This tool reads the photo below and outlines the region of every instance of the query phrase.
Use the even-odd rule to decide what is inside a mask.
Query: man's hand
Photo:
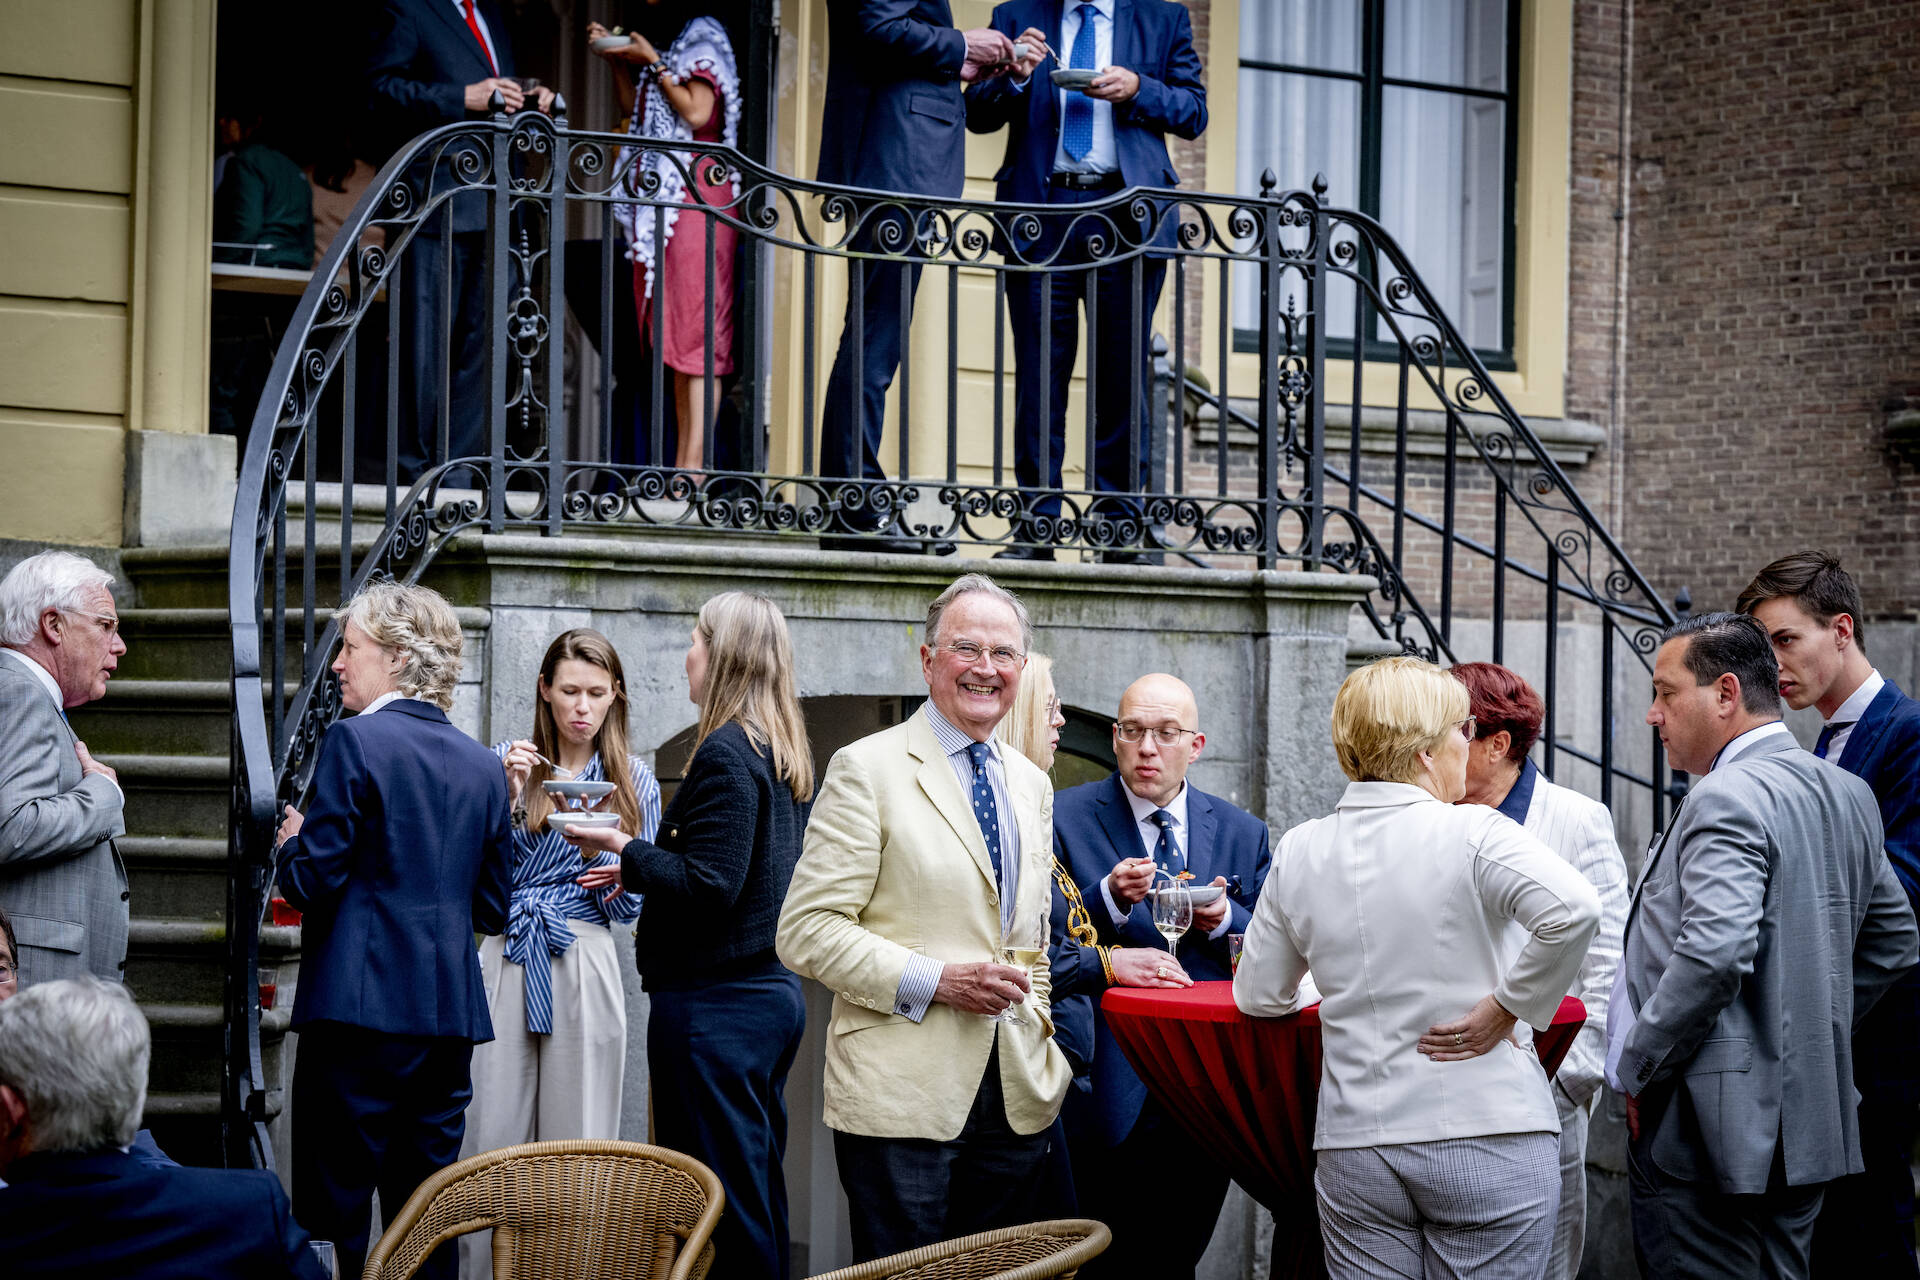
[[[1012,966],[983,962],[945,964],[932,999],[965,1012],[996,1016],[1014,1003],[1022,1003],[1032,986],[1027,971]]]
[[[1016,59],[1008,71],[1009,76],[1017,81],[1023,82],[1030,78],[1039,65],[1049,57],[1053,56],[1043,32],[1030,26],[1016,38],[1015,45],[1025,45],[1027,52],[1026,57]]]
[[[492,77],[464,87],[464,106],[468,111],[486,111],[491,94],[496,91],[501,94],[508,114],[517,111],[524,105],[524,94],[514,81],[499,77]]]
[[[1115,902],[1122,905],[1137,904],[1143,900],[1155,877],[1155,865],[1151,858],[1138,857],[1124,859],[1115,865],[1108,878],[1108,889]]]
[[[290,805],[283,805],[283,818],[276,833],[275,842],[276,849],[283,845],[289,839],[298,834],[303,824],[303,815]]]
[[[1203,906],[1196,906],[1192,912],[1192,928],[1204,936],[1213,932],[1226,918],[1232,906],[1229,897],[1223,892],[1216,900]],[[1223,876],[1217,876],[1210,884],[1224,889],[1227,883]]]
[[[1470,1059],[1487,1053],[1511,1034],[1517,1020],[1491,994],[1477,1003],[1465,1018],[1444,1024],[1435,1024],[1416,1042],[1418,1051],[1438,1061],[1454,1061]]]
[[[1623,1094],[1627,1122],[1630,1140],[1636,1143],[1640,1141],[1640,1107],[1638,1099],[1633,1095]]]
[[[1123,67],[1109,66],[1102,71],[1083,92],[1091,97],[1117,104],[1129,101],[1138,94],[1140,85],[1139,75]]]
[[[1192,985],[1192,980],[1172,955],[1155,947],[1114,948],[1109,954],[1117,985],[1136,987],[1186,987]]]
[[[115,770],[92,757],[83,741],[76,741],[74,745],[76,755],[83,770],[83,775],[96,774],[105,776],[117,785],[117,774]]]
[[[543,113],[550,114],[555,98],[555,92],[543,86],[535,90],[536,104],[537,110]]]
[[[1012,43],[1004,34],[991,28],[975,28],[963,32],[966,43],[966,54],[959,78],[966,82],[988,79],[1005,72],[1013,60]]]

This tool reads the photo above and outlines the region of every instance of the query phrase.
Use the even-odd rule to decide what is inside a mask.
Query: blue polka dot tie
[[[971,802],[986,845],[997,883],[1000,878],[1002,863],[999,816],[987,769],[990,750],[985,743],[976,742],[968,744],[967,753],[973,769],[973,783],[971,791]]]
[[[1154,851],[1154,861],[1171,875],[1177,876],[1185,869],[1183,856],[1172,834],[1174,819],[1170,812],[1163,808],[1156,808],[1150,816],[1150,820],[1160,828]]]
[[[1092,100],[1079,91],[1067,90],[1062,120],[1062,146],[1067,155],[1074,160],[1082,160],[1091,151],[1093,135],[1093,113]],[[1095,70],[1096,33],[1094,24],[1099,12],[1093,3],[1081,3],[1077,9],[1080,24],[1069,54],[1069,69]]]

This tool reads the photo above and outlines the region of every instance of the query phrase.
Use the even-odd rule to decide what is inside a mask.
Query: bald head
[[[1189,765],[1200,756],[1204,746],[1194,694],[1186,682],[1166,673],[1153,673],[1137,679],[1122,696],[1113,737],[1114,750],[1123,780],[1133,793],[1162,807],[1182,790]],[[1163,744],[1156,734],[1173,738]]]

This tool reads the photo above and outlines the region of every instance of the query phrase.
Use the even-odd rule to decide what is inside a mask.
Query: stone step
[[[69,711],[70,724],[97,757],[126,753],[202,756],[226,755],[230,747],[232,702],[229,682],[218,680],[130,680],[116,677],[108,683],[104,698]]]
[[[225,833],[230,805],[229,764],[226,754],[183,755],[115,753],[98,757],[117,772],[119,785],[125,795],[130,836],[176,836],[208,838]]]
[[[142,915],[131,920],[125,981],[139,1002],[167,1005],[198,1004],[220,1007],[224,1001],[225,921],[152,919]],[[260,966],[284,971],[284,986],[290,990],[294,984],[300,948],[299,927],[266,925],[261,931]]]
[[[149,1071],[149,1090],[164,1094],[217,1093],[221,1085],[225,1029],[222,1005],[214,1004],[170,1004],[143,1002],[141,1006],[152,1032],[153,1046]],[[276,1003],[276,1008],[263,1012],[261,1020],[263,1070],[269,1079],[279,1079],[284,1040],[290,1021],[290,1008]]]
[[[232,634],[224,601],[218,608],[120,609],[121,629],[129,648],[116,671],[115,682],[137,680],[230,680],[232,665]],[[302,620],[296,611],[287,621],[283,669],[290,686],[298,684],[301,671]],[[316,634],[331,617],[331,609],[317,613]]]
[[[133,907],[143,918],[171,920],[225,920],[228,848],[224,838],[178,837],[123,837],[117,843],[128,870]]]

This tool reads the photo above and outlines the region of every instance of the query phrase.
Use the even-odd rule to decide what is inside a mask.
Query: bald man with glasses
[[[1103,945],[1167,949],[1145,898],[1152,884],[1190,873],[1189,885],[1223,885],[1226,894],[1193,912],[1193,924],[1176,948],[1177,965],[1195,981],[1230,979],[1227,935],[1244,931],[1270,865],[1269,832],[1262,820],[1189,784],[1186,774],[1207,746],[1194,694],[1183,681],[1164,673],[1137,679],[1123,694],[1111,736],[1119,769],[1108,778],[1062,791],[1054,800],[1055,853],[1079,886]],[[1065,1117],[1081,1211],[1113,1229],[1114,1246],[1082,1274],[1191,1277],[1221,1209],[1228,1180],[1147,1094],[1108,1029],[1097,1002],[1091,1096],[1069,1095]],[[1179,1230],[1168,1230],[1163,1215],[1142,1212],[1141,1191],[1172,1170],[1180,1171]]]

